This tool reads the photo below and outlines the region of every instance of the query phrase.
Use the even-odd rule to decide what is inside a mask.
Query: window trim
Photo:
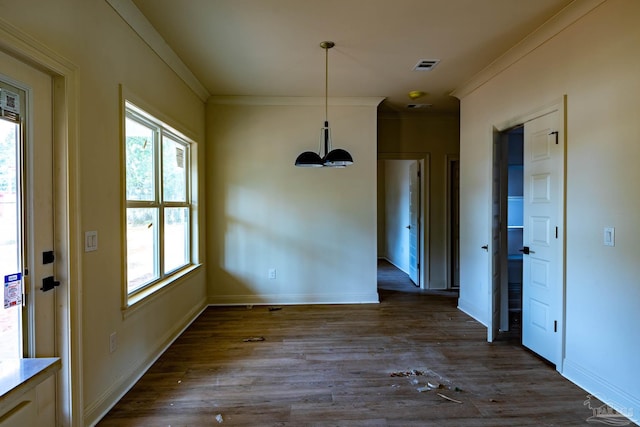
[[[121,189],[122,197],[121,220],[122,276],[122,308],[124,312],[144,301],[151,300],[151,296],[172,284],[181,282],[200,266],[198,262],[198,236],[197,209],[195,205],[197,182],[196,160],[197,144],[194,139],[167,123],[166,119],[146,106],[143,108],[138,105],[145,105],[136,100],[121,87]],[[127,248],[127,209],[137,207],[158,207],[158,233],[156,239],[157,248],[154,255],[155,268],[158,273],[153,280],[130,292],[127,271],[128,267]],[[154,154],[154,181],[155,185],[153,201],[127,200],[126,128],[127,118],[154,129],[154,142],[157,148]],[[164,252],[164,225],[163,208],[186,207],[188,211],[187,219],[188,223],[187,260],[186,264],[164,273]],[[161,148],[164,136],[185,145],[185,192],[187,201],[183,202],[163,202],[162,173],[162,153]]]

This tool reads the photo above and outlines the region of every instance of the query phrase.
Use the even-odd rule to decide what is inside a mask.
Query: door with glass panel
[[[21,82],[0,76],[0,274],[3,279],[3,310],[0,318],[2,339],[0,352],[3,358],[53,356],[55,351],[54,291],[46,292],[41,291],[43,281],[54,277],[54,262],[48,254],[53,252],[52,178],[51,115],[51,82],[49,77],[28,67],[31,73],[22,72],[18,75],[23,78],[38,77],[21,87]],[[2,65],[6,69],[9,64],[5,59]],[[30,123],[31,115],[38,125]]]
[[[3,279],[3,309],[0,313],[0,340],[3,344],[0,348],[0,359],[20,358],[24,349],[23,320],[27,319],[25,307],[23,281],[25,255],[24,234],[24,205],[23,194],[24,179],[22,166],[24,161],[22,120],[24,113],[25,92],[0,80],[0,274]]]
[[[56,341],[55,290],[55,262],[53,212],[52,80],[50,76],[0,51],[0,276],[3,280],[3,306],[0,313],[0,358],[49,357],[57,355]],[[55,378],[51,377],[38,386],[38,419],[46,425],[55,425]],[[45,291],[46,283],[50,283],[53,289]]]

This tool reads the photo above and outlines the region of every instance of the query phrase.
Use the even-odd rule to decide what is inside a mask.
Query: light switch
[[[96,251],[98,248],[98,236],[97,231],[88,231],[86,232],[85,233],[85,252]]]
[[[613,227],[605,227],[604,230],[604,245],[607,246],[615,246],[615,228]]]

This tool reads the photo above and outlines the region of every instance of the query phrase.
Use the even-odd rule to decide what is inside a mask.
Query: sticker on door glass
[[[23,304],[22,303],[22,274],[20,273],[10,275],[6,275],[4,281],[4,309]]]

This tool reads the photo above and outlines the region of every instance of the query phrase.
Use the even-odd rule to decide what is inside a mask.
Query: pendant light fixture
[[[324,125],[321,129],[319,148],[318,152],[307,151],[300,154],[296,159],[295,166],[300,167],[344,167],[353,164],[353,159],[349,152],[343,149],[332,149],[330,130],[328,120],[328,50],[335,46],[335,43],[331,41],[324,41],[319,44],[325,51],[325,118]]]

